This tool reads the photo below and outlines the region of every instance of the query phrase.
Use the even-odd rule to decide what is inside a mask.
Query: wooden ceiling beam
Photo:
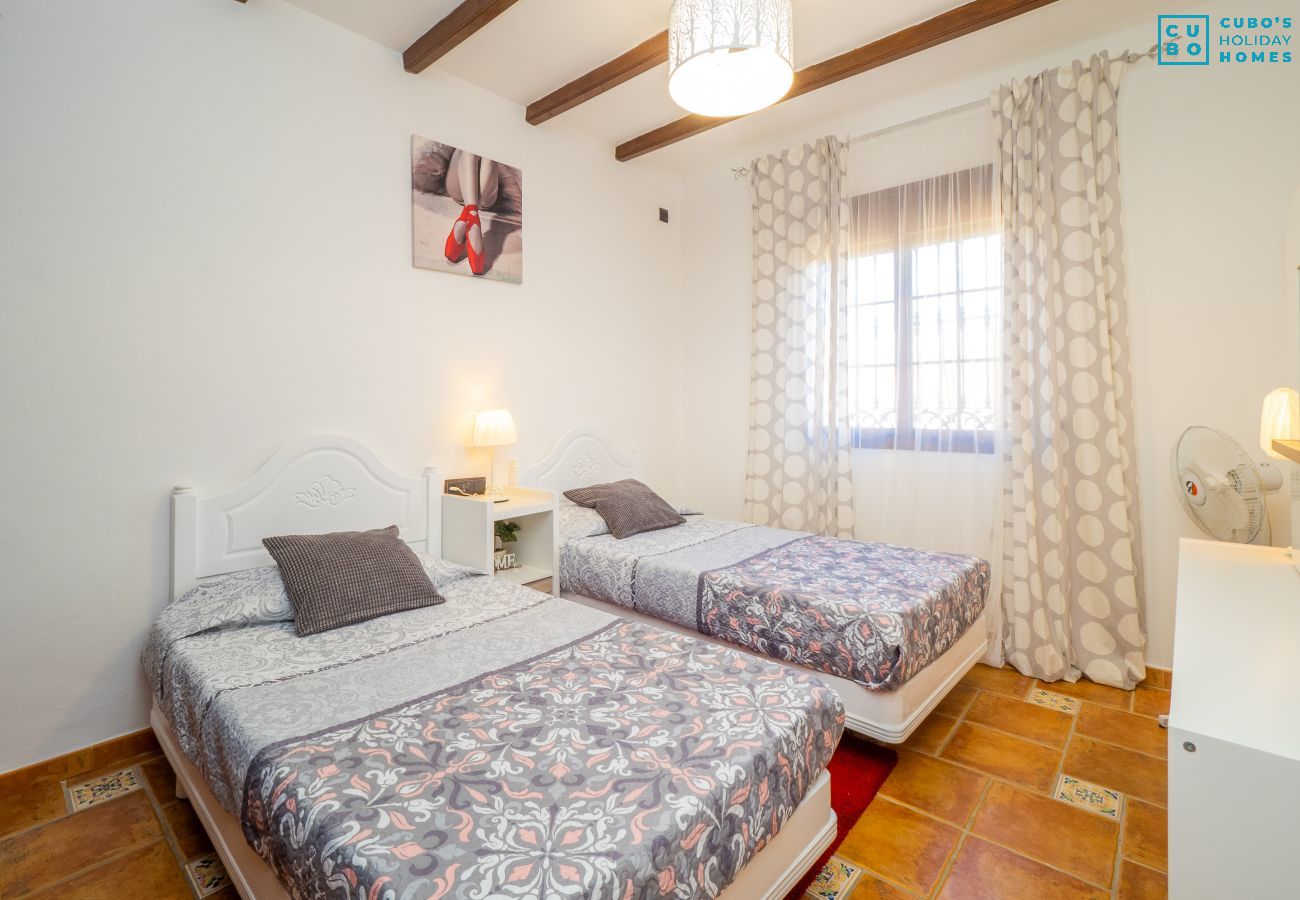
[[[778,103],[803,95],[1050,4],[1057,0],[974,0],[927,20],[797,72],[792,90]],[[615,150],[618,161],[628,161],[730,122],[735,119],[689,115],[619,145]]]
[[[516,3],[519,0],[465,0],[410,46],[403,54],[403,62],[406,72],[418,74],[484,27]]]
[[[668,58],[668,32],[664,31],[625,53],[558,89],[527,107],[526,118],[530,124],[539,125],[626,82],[641,74],[667,62]]]

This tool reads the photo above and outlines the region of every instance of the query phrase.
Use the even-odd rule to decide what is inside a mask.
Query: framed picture
[[[418,136],[412,136],[412,259],[415,267],[513,283],[523,283],[523,188],[521,170],[463,149]]]

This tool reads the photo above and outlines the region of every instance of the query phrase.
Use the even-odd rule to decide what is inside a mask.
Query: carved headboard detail
[[[437,469],[427,468],[422,476],[404,476],[384,466],[368,448],[351,438],[324,435],[296,441],[274,454],[244,483],[223,493],[203,494],[191,487],[176,487],[172,501],[172,595],[175,600],[202,578],[272,564],[260,541],[270,535],[357,531],[399,525],[402,537],[416,549],[438,555],[441,551],[441,477]]]
[[[560,492],[578,487],[630,478],[641,478],[641,455],[638,450],[625,454],[615,449],[613,443],[603,431],[591,426],[577,426],[564,433],[550,452],[538,462],[527,463],[517,460],[512,461],[510,469],[511,483],[527,487],[533,487]]]

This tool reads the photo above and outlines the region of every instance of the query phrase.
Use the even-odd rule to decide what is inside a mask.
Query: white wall
[[[1297,345],[1300,349],[1300,190],[1297,190],[1290,204],[1287,216],[1286,241],[1286,248],[1284,252],[1282,276],[1284,280],[1284,301],[1289,313],[1286,325],[1286,332],[1296,338]],[[1300,390],[1300,367],[1292,371],[1291,384]],[[1292,533],[1292,540],[1300,544],[1300,533]]]
[[[652,477],[675,486],[676,432],[662,427],[680,416],[680,381],[661,355],[680,351],[678,228],[657,222],[658,207],[679,208],[680,179],[614,163],[610,148],[552,127],[528,127],[521,109],[442,74],[406,75],[395,54],[277,0],[241,4],[226,0],[0,0],[0,593],[1,772],[146,726],[148,693],[137,660],[146,628],[167,599],[168,494],[177,482],[218,490],[240,480],[280,445],[309,433],[344,432],[371,444],[390,465],[413,473],[434,462],[450,473],[486,468],[485,457],[464,450],[473,409],[501,404],[515,411],[524,455],[539,455],[572,423],[598,421],[646,450]],[[409,139],[412,132],[460,145],[523,167],[526,193],[525,284],[519,287],[417,270],[410,267]]]
[[[1286,333],[1290,334],[1300,348],[1300,191],[1297,191],[1291,202],[1287,218],[1287,236],[1283,270],[1285,301],[1289,312],[1286,324]],[[1290,493],[1291,497],[1289,521],[1292,548],[1300,546],[1300,464],[1279,463],[1290,476]],[[1293,368],[1290,385],[1300,390],[1300,364]],[[1292,556],[1298,570],[1300,568],[1300,551],[1295,551]]]
[[[1228,431],[1257,456],[1260,402],[1271,387],[1294,382],[1298,366],[1296,334],[1282,326],[1294,297],[1284,279],[1285,213],[1299,182],[1300,117],[1300,62],[1275,66],[1214,65],[1204,70],[1162,68],[1147,60],[1129,71],[1121,93],[1120,130],[1134,371],[1150,663],[1171,664],[1177,543],[1180,537],[1200,534],[1181,512],[1169,482],[1168,457],[1172,444],[1188,424],[1208,424]],[[1145,50],[1154,40],[1155,22],[1146,26],[1037,59],[990,61],[990,70],[921,94],[907,93],[907,62],[880,71],[899,87],[893,103],[860,107],[805,132],[751,147],[748,153],[688,176],[684,184],[686,236],[683,253],[684,433],[690,452],[684,494],[713,514],[742,516],[748,417],[748,364],[750,349],[750,199],[748,182],[734,180],[728,168],[826,133],[860,134],[987,97],[995,85],[1101,50]],[[1213,15],[1259,13],[1250,3],[1232,1],[1207,5]],[[1287,0],[1275,13],[1300,15],[1300,0]],[[1284,516],[1275,515],[1280,541],[1285,538]],[[862,80],[863,95],[879,85]]]
[[[1171,663],[1178,538],[1202,535],[1180,510],[1169,472],[1169,452],[1184,429],[1193,424],[1209,425],[1230,433],[1257,461],[1265,458],[1258,441],[1262,400],[1272,388],[1295,383],[1300,345],[1286,324],[1293,297],[1285,276],[1285,219],[1288,201],[1300,185],[1300,117],[1300,61],[1288,67],[1212,66],[1187,79],[1153,65],[1135,69],[1121,99],[1120,135],[1137,415],[1138,462],[1151,661],[1161,666]],[[1274,542],[1285,546],[1289,539],[1283,495],[1273,495]],[[1283,7],[1300,21],[1300,2]],[[1242,4],[1216,4],[1213,9],[1242,10]]]

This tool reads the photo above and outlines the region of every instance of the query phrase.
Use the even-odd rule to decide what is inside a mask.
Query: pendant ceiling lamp
[[[793,83],[793,37],[791,0],[675,0],[670,11],[669,40],[669,92],[675,102],[690,112],[717,117],[744,115],[774,104],[788,93]]]

